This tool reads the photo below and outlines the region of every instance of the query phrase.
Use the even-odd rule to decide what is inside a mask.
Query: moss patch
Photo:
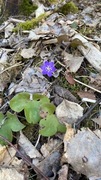
[[[36,18],[34,18],[30,20],[28,20],[23,23],[19,23],[15,29],[14,27],[14,32],[16,32],[20,30],[29,30],[35,28],[39,23],[40,22],[44,19],[49,15],[48,11],[47,13],[45,13]]]
[[[28,16],[35,11],[38,7],[36,4],[34,5],[28,0],[22,0],[19,7],[19,13],[24,15],[27,16]]]
[[[67,15],[69,13],[77,13],[78,12],[78,8],[72,1],[70,2],[69,2],[64,5],[60,8],[59,12],[64,13],[62,14]]]

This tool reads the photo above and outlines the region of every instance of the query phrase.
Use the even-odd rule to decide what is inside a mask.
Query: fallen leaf
[[[54,180],[56,177],[58,169],[59,171],[60,160],[61,154],[57,151],[56,151],[51,154],[46,158],[37,166],[44,174],[46,176],[50,178],[52,179],[50,180]],[[45,180],[41,178],[40,178],[38,179]]]
[[[49,143],[44,143],[41,148],[40,150],[44,157],[47,157],[50,153],[51,155],[51,152],[55,150],[56,148],[57,150],[58,145],[60,148],[59,144],[60,146],[62,142],[60,139],[51,139],[47,142]]]
[[[66,132],[64,136],[63,143],[64,141],[64,153],[66,150],[67,143],[69,143],[69,142],[74,136],[75,132],[74,128],[71,128],[73,127],[69,124],[65,123],[66,127]]]
[[[101,70],[101,52],[89,42],[81,35],[78,33],[76,34],[75,35],[72,39],[77,39],[83,43],[83,45],[79,45],[78,48],[80,51],[84,56],[85,58],[86,56],[87,61],[98,71],[100,72]]]
[[[64,51],[63,52],[62,54],[64,58],[64,62],[67,68],[68,66],[70,71],[71,72],[76,73],[80,67],[83,61],[84,57],[83,56],[81,57],[77,56],[79,57],[73,56],[73,55],[68,53]]]
[[[90,102],[95,103],[96,101],[96,97],[94,93],[86,92],[81,91],[77,92],[77,93],[82,100],[82,102]]]
[[[21,131],[20,134],[20,135],[18,143],[20,147],[22,147],[25,152],[31,159],[34,158],[41,158],[41,154],[39,152],[35,147],[28,139]]]
[[[24,180],[24,175],[20,173],[14,168],[2,168],[4,167],[0,168],[0,180]]]
[[[58,175],[59,175],[58,180],[67,180],[68,176],[68,165],[63,165],[61,169],[59,170]]]
[[[2,146],[0,143],[0,165],[3,160],[5,156],[7,150],[6,146]]]
[[[35,12],[36,18],[45,13],[44,9],[44,5],[43,4],[39,4],[39,6]]]
[[[42,74],[39,69],[27,68],[22,75],[22,80],[19,84],[15,85],[14,86],[16,87],[12,87],[15,91],[16,93],[20,92],[24,92],[22,91],[26,92],[26,91],[33,94],[34,93],[43,93],[47,92],[47,90],[49,87],[49,83],[46,79]]]
[[[77,120],[83,116],[83,109],[79,104],[72,102],[71,102],[67,100],[63,100],[61,104],[57,106],[56,111],[56,115],[61,123],[67,122],[66,123],[72,124],[76,122],[77,122]]]
[[[34,49],[30,48],[26,49],[22,49],[21,54],[22,57],[26,59],[33,58],[31,57],[36,56],[36,53]]]
[[[101,139],[100,139],[89,129],[82,129],[82,130],[78,132],[75,136],[75,137],[72,138],[68,144],[67,142],[67,149],[65,155],[66,158],[68,163],[72,165],[73,169],[80,174],[84,174],[85,175],[89,178],[95,178],[93,177],[101,178]]]
[[[13,23],[7,24],[9,23],[7,22],[5,22],[5,25],[8,24],[7,26],[6,28],[5,26],[5,38],[8,38],[11,34],[14,28],[14,24]]]
[[[101,127],[101,116],[100,116],[96,118],[95,118],[90,119],[96,123]]]
[[[70,83],[68,84],[74,85],[75,83],[74,79],[73,78],[73,77],[70,72],[69,73],[67,69],[65,72],[65,76],[66,80]]]

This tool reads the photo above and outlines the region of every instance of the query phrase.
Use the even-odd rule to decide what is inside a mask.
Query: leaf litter
[[[59,121],[66,126],[66,133],[62,134],[58,133],[51,138],[42,137],[38,136],[38,128],[34,129],[33,135],[34,141],[32,142],[27,138],[27,133],[22,131],[19,138],[16,136],[14,145],[8,144],[12,147],[8,148],[11,157],[7,157],[7,151],[6,146],[0,146],[0,161],[1,167],[0,174],[1,180],[6,178],[5,173],[9,179],[31,179],[31,172],[28,166],[34,167],[32,178],[41,179],[47,179],[70,180],[70,170],[72,173],[72,180],[74,180],[73,173],[75,172],[78,178],[78,180],[82,178],[84,179],[97,180],[101,178],[101,120],[100,103],[96,104],[94,111],[91,105],[95,103],[100,99],[101,87],[101,73],[100,75],[101,67],[101,23],[100,2],[90,1],[74,1],[80,11],[74,13],[68,12],[65,15],[59,12],[60,7],[66,3],[66,1],[60,2],[53,5],[42,2],[38,4],[38,8],[35,13],[36,18],[44,13],[49,11],[47,18],[41,21],[36,27],[29,29],[23,29],[24,26],[15,33],[12,29],[22,22],[25,23],[25,19],[18,18],[18,19],[9,17],[0,27],[0,34],[1,38],[0,43],[0,109],[1,113],[6,113],[9,109],[9,101],[14,95],[20,92],[27,92],[31,94],[38,93],[47,95],[56,107],[55,114]],[[46,62],[48,62],[47,68],[42,69],[42,65]],[[23,156],[18,159],[18,152],[22,153]],[[22,123],[23,113],[19,115]],[[49,126],[46,126],[46,133],[48,133]],[[26,164],[23,157],[26,157],[28,163]],[[89,111],[91,113],[86,116],[84,115]],[[55,67],[51,67],[50,63],[52,63]],[[44,119],[44,124],[46,123],[47,119]],[[17,146],[15,151],[13,146]],[[54,119],[51,115],[51,120],[55,120]],[[96,95],[94,92],[100,92]],[[14,165],[13,160],[17,162]],[[85,116],[84,120],[80,119]],[[78,126],[75,125],[80,122]]]

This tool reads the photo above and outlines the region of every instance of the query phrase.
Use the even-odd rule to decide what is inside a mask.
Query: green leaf
[[[41,119],[39,125],[40,123],[40,125],[42,129],[38,132],[43,136],[47,136],[45,137],[54,136],[52,135],[56,134],[58,125],[58,121],[55,115],[51,114],[53,115],[49,115],[45,118],[47,119]]]
[[[7,112],[7,119],[5,123],[8,127],[8,129],[9,127],[12,131],[17,132],[23,129],[25,126],[20,122],[15,114],[11,114],[10,112]]]
[[[65,125],[58,122],[58,132],[65,133],[66,131],[66,126]]]
[[[26,104],[30,101],[30,95],[28,93],[24,92],[22,93],[20,93],[14,96],[10,101],[10,108],[16,112],[21,112],[24,108]]]
[[[13,137],[11,129],[9,129],[4,123],[4,126],[3,124],[1,129],[0,127],[0,135],[1,135],[11,142],[13,138]],[[0,138],[0,144],[5,145],[7,144],[5,141]]]
[[[19,131],[25,127],[18,119],[16,116],[17,115],[12,114],[9,112],[7,112],[7,117],[3,117],[5,116],[1,113],[0,114],[0,135],[2,135],[3,136],[11,142],[13,138],[12,131],[16,132]],[[7,144],[4,140],[0,139],[0,144],[5,145],[3,144]]]
[[[6,120],[6,116],[5,118],[4,116],[1,112],[0,114],[0,135],[4,136],[4,137],[10,141],[12,141],[12,132],[10,128],[7,128],[9,127],[5,124]],[[0,144],[4,145],[7,144],[4,140],[3,141],[1,137],[0,140]]]
[[[31,123],[35,124],[39,122],[40,118],[40,112],[39,114],[40,110],[39,102],[34,100],[35,101],[29,101],[31,102],[27,103],[24,109],[26,120],[30,123]]]
[[[48,97],[44,95],[38,94],[34,94],[33,96],[33,100],[40,101],[40,103],[49,103],[50,101]]]
[[[55,110],[55,106],[51,103],[42,103],[41,105],[41,109],[46,112],[48,112],[48,114],[53,114]]]
[[[4,118],[3,112],[2,114],[0,111],[0,124],[1,122]]]

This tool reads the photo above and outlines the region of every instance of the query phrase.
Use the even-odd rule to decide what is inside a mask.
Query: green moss
[[[45,13],[36,18],[34,18],[30,20],[28,20],[23,23],[19,23],[15,29],[14,27],[14,32],[16,32],[20,30],[29,30],[35,28],[39,23],[40,22],[44,19],[50,14],[47,13]]]
[[[51,4],[55,4],[59,1],[57,0],[49,0],[47,1]]]
[[[62,86],[63,88],[67,88],[72,94],[73,92],[73,95],[77,96],[77,91],[80,91],[81,87],[81,85],[77,83],[76,83],[73,85],[69,84],[66,79],[63,75],[60,75],[57,79],[58,85]]]
[[[29,0],[22,0],[20,5],[19,8],[19,13],[24,15],[27,16],[28,16],[35,11],[38,7],[36,4],[34,6],[32,3],[31,4]]]
[[[78,11],[78,7],[71,1],[67,3],[60,8],[59,12],[60,12],[66,15],[69,13],[77,13]]]

